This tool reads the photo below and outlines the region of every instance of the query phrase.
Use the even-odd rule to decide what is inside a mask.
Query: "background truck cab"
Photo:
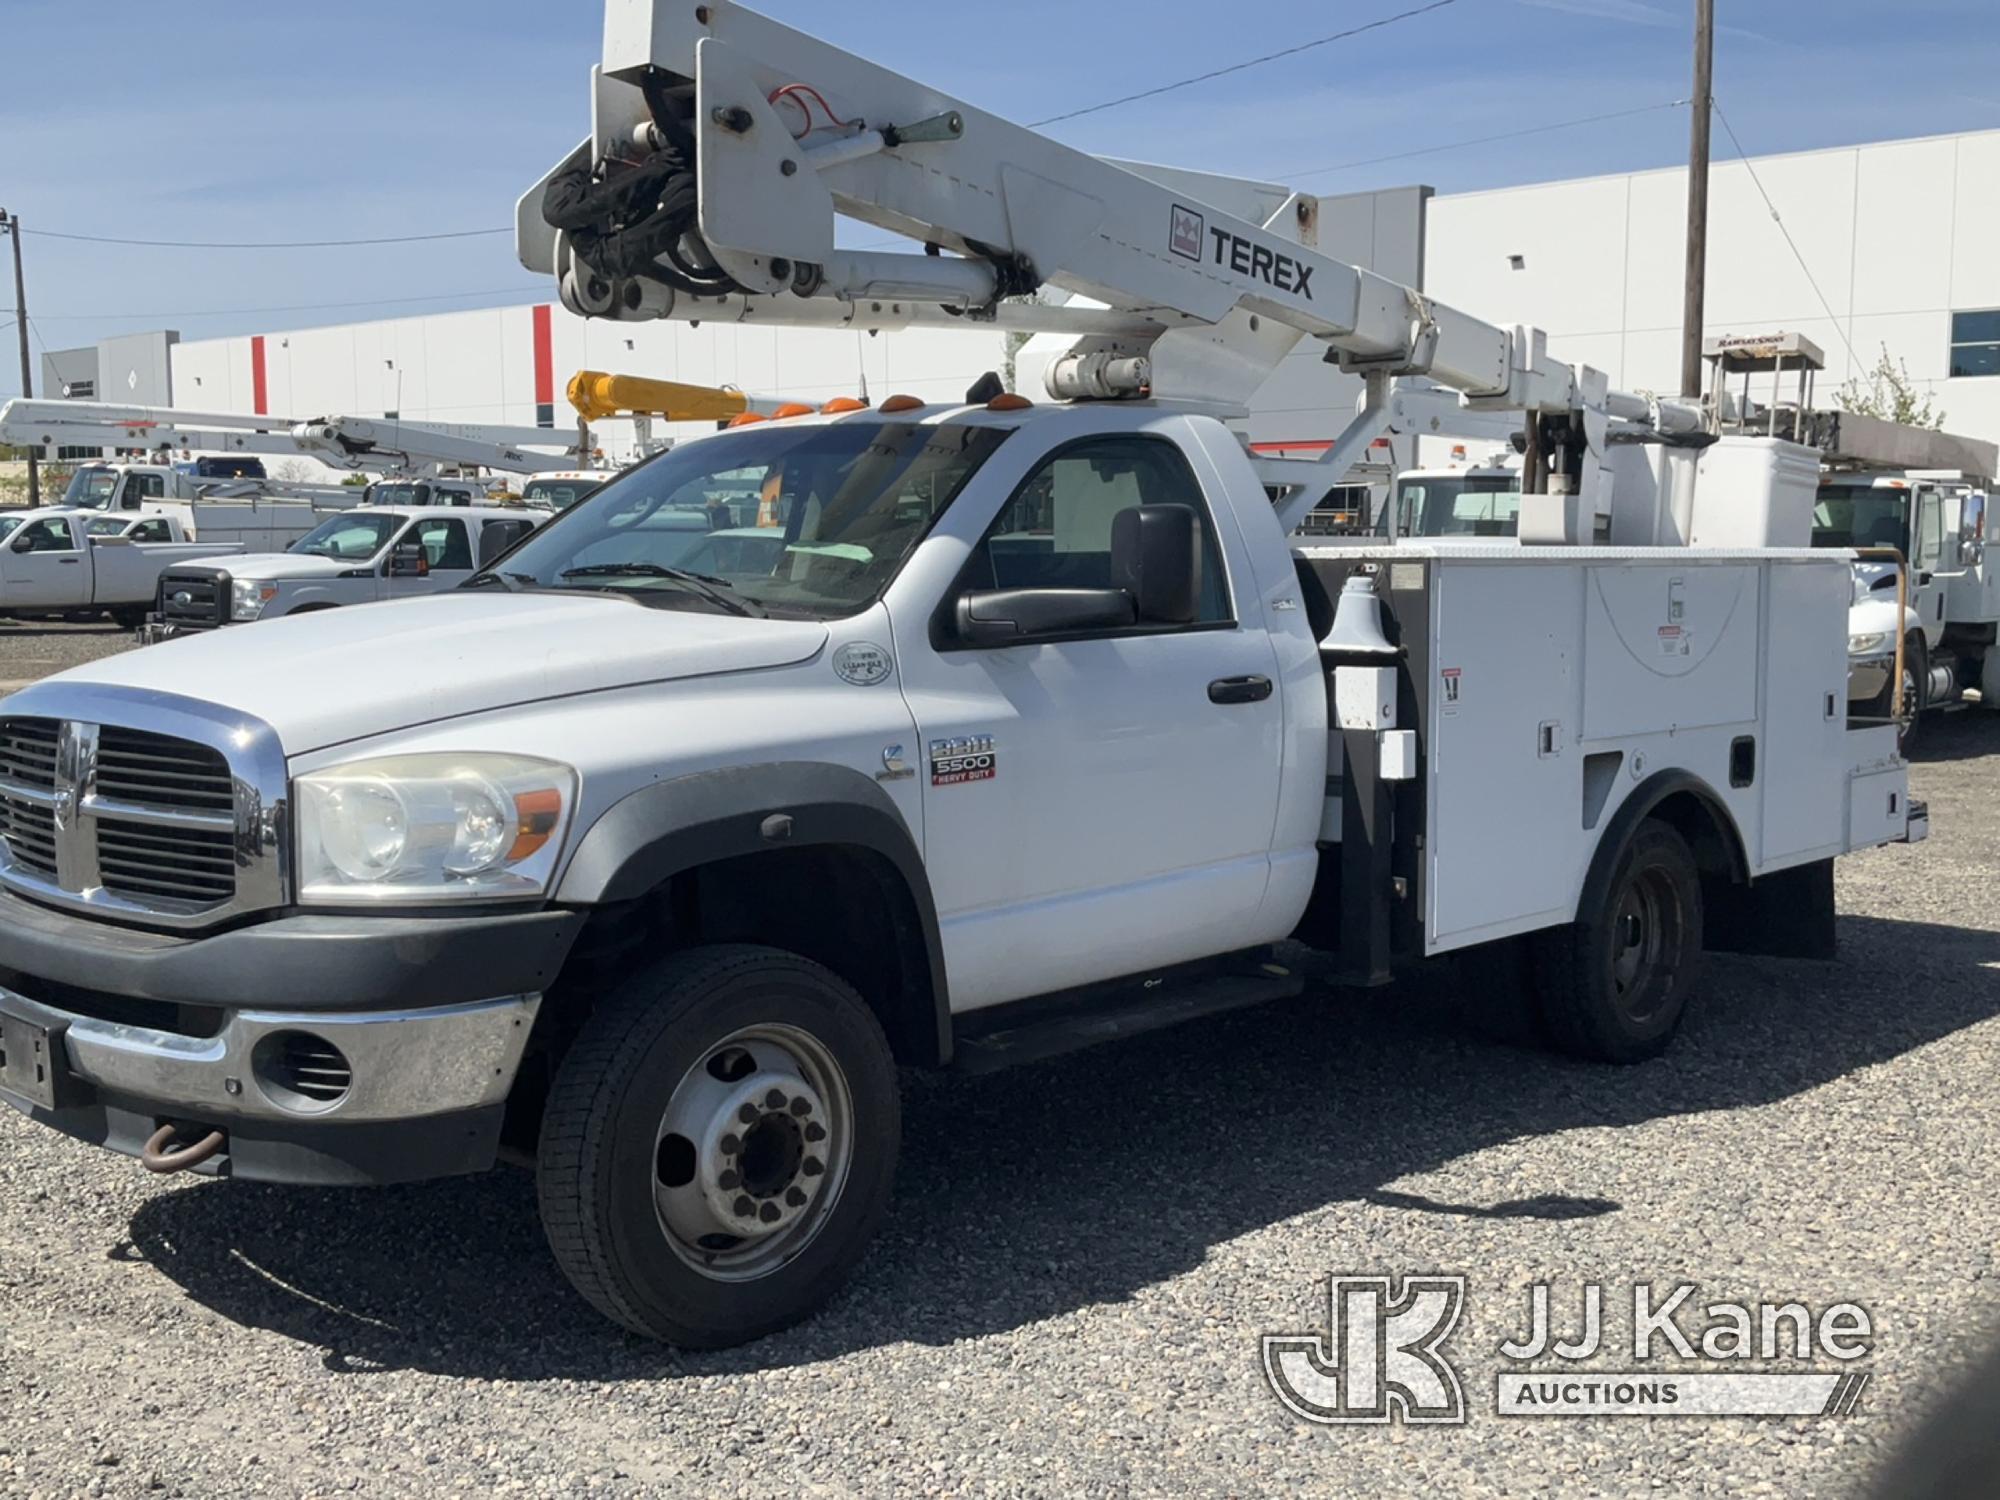
[[[232,624],[434,592],[456,586],[533,531],[546,517],[544,513],[487,507],[452,507],[445,511],[429,505],[417,507],[364,507],[330,518],[286,551],[233,558],[225,565],[174,567],[160,577],[153,616],[143,633],[148,644]]]

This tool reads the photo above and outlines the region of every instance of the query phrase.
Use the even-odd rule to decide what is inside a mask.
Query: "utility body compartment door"
[[[1585,571],[1574,563],[1530,564],[1511,562],[1438,562],[1433,592],[1435,675],[1432,682],[1426,938],[1431,953],[1568,921],[1586,852],[1578,813],[1582,787],[1581,690]]]

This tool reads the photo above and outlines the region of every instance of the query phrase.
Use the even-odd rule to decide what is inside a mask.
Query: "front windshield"
[[[21,522],[21,517],[0,518],[0,540],[5,540]]]
[[[1397,509],[1403,534],[1426,537],[1472,536],[1481,537],[1511,537],[1518,533],[1521,493],[1518,475],[1464,475],[1441,477],[1409,478],[1399,484]]]
[[[1813,522],[1812,546],[1831,548],[1906,548],[1908,544],[1908,490],[1877,488],[1872,485],[1823,486],[1818,493]]]
[[[119,476],[116,471],[101,467],[84,467],[78,469],[72,477],[61,502],[65,508],[95,509],[107,509],[110,505],[117,488]]]
[[[939,516],[1012,429],[959,425],[847,421],[826,425],[765,424],[681,445],[622,476],[556,519],[507,557],[493,577],[508,586],[612,593],[655,608],[729,610],[832,620],[858,612],[877,599]],[[689,587],[695,574],[705,575],[705,587]]]
[[[527,482],[522,493],[523,503],[529,506],[564,511],[599,488],[599,482],[594,480],[555,479],[538,479]]]
[[[348,561],[365,561],[375,556],[404,522],[401,516],[356,511],[330,519],[290,546],[290,552]]]

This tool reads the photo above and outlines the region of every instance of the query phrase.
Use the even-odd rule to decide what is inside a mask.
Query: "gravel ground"
[[[1988,896],[2000,857],[2000,805],[1979,799],[2000,767],[2000,720],[1964,715],[1935,725],[1914,781],[1935,815],[1932,842],[1843,860],[1838,964],[1713,959],[1705,1000],[1671,1057],[1630,1071],[1581,1066],[1482,1040],[1456,1021],[1441,983],[1236,1015],[1005,1075],[910,1083],[906,1153],[890,1227],[851,1288],[804,1328],[725,1355],[677,1356],[606,1327],[562,1283],[542,1247],[525,1174],[357,1194],[149,1180],[133,1165],[0,1117],[0,1494],[805,1494],[1839,1495],[1853,1493],[1989,1344],[2000,1211],[1990,1187],[2000,1145],[2000,918]],[[1875,1318],[1874,1381],[1849,1419],[1504,1420],[1492,1413],[1497,1344],[1523,1330],[1526,1287],[1546,1279],[1572,1314],[1585,1281],[1605,1283],[1611,1349],[1624,1337],[1631,1282],[1699,1282],[1699,1300],[1860,1301]],[[1470,1309],[1450,1345],[1472,1403],[1463,1428],[1307,1428],[1281,1411],[1259,1374],[1259,1334],[1321,1328],[1329,1272],[1463,1272]],[[0,628],[0,681],[120,645],[114,632]]]

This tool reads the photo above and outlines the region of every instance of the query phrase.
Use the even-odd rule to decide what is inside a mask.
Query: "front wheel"
[[[538,1151],[537,1184],[542,1221],[557,1262],[581,1294],[607,1316],[640,1334],[690,1348],[727,1348],[798,1322],[836,1290],[858,1263],[886,1210],[899,1142],[900,1110],[893,1059],[876,1017],[851,987],[817,963],[778,950],[744,945],[711,947],[676,955],[629,979],[600,1004],[564,1060],[547,1101]]]
[[[1664,1051],[1677,1031],[1698,976],[1703,949],[1703,908],[1699,873],[1685,839],[1669,824],[1651,818],[1641,823],[1614,864],[1603,892],[1584,892],[1586,917],[1574,924],[1535,935],[1530,963],[1548,1036],[1559,1049],[1586,1059],[1623,1064],[1646,1060]]]

